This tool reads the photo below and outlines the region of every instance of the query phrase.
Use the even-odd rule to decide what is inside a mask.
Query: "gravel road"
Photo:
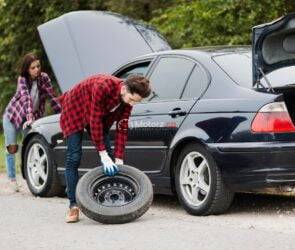
[[[237,195],[231,208],[226,215],[200,217],[190,216],[183,210],[174,197],[164,196],[156,196],[153,205],[145,215],[135,222],[121,225],[103,225],[82,216],[80,222],[75,224],[66,224],[64,220],[67,204],[67,198],[40,198],[34,197],[30,194],[24,181],[18,177],[22,192],[13,193],[8,184],[5,176],[0,173],[0,250],[23,249],[88,249],[180,249],[184,250],[189,249],[273,249],[295,249],[295,201],[294,197],[280,197],[276,196],[243,194]]]

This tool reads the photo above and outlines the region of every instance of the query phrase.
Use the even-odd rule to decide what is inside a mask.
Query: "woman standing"
[[[45,102],[48,97],[52,107],[56,113],[60,111],[60,106],[56,99],[56,95],[52,87],[50,79],[47,74],[41,71],[41,67],[40,60],[32,52],[24,56],[20,70],[20,75],[17,81],[17,90],[5,110],[3,117],[3,127],[5,140],[6,154],[6,168],[8,177],[15,191],[19,191],[19,189],[16,181],[15,166],[15,154],[18,150],[17,139],[17,134],[23,129],[28,128],[33,121],[43,116],[45,108]]]

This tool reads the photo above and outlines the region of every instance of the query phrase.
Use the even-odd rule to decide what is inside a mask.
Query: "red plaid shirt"
[[[46,99],[49,98],[52,107],[56,113],[60,112],[60,106],[56,99],[56,95],[52,86],[49,76],[45,73],[42,72],[37,80],[37,84],[39,95],[39,105],[36,111],[33,113],[33,106],[32,99],[30,93],[32,86],[32,82],[27,82],[24,77],[18,77],[17,89],[15,94],[11,100],[6,108],[5,113],[10,121],[14,124],[16,128],[19,128],[24,121],[30,119],[34,120],[38,119],[43,116],[45,108]]]
[[[62,109],[60,120],[60,125],[65,137],[82,130],[89,125],[91,137],[98,151],[106,150],[103,141],[103,133],[109,129],[116,120],[115,149],[114,154],[116,158],[120,158],[123,159],[125,144],[126,144],[128,127],[128,120],[131,112],[132,106],[122,102],[120,92],[122,84],[122,80],[113,76],[98,74],[90,77],[82,81],[59,98],[61,103]],[[120,107],[113,112],[110,111],[121,103]]]

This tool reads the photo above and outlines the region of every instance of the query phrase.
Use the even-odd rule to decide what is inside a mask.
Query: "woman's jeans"
[[[78,176],[78,168],[80,164],[82,153],[82,143],[83,131],[79,131],[68,136],[66,140],[67,144],[66,160],[65,165],[65,176],[67,188],[67,195],[69,199],[70,203],[70,208],[74,206],[76,206],[76,201],[75,192],[79,177]],[[110,139],[108,134],[104,134],[104,143],[107,151],[113,159],[112,152],[110,143]]]
[[[20,129],[16,129],[13,123],[7,118],[5,114],[4,113],[3,120],[3,128],[5,140],[6,164],[7,174],[9,179],[13,180],[16,178],[15,163],[15,154],[10,154],[7,150],[7,146],[12,145],[16,145],[17,143],[17,134],[22,130]]]

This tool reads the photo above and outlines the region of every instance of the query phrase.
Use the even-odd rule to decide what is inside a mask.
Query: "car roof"
[[[225,45],[226,46],[211,46],[199,47],[189,48],[186,50],[202,51],[212,55],[216,55],[234,53],[249,52],[251,51],[251,47],[250,45],[246,45],[242,46],[242,45],[233,46],[229,46]]]
[[[193,56],[193,57],[198,55],[207,56],[211,57],[221,55],[235,53],[250,53],[251,51],[251,46],[242,46],[238,45],[240,46],[212,46],[198,47],[188,48],[169,50],[151,53],[139,56],[133,59],[132,61],[144,60],[145,59],[152,58],[159,55],[167,55],[180,54],[189,56]]]

